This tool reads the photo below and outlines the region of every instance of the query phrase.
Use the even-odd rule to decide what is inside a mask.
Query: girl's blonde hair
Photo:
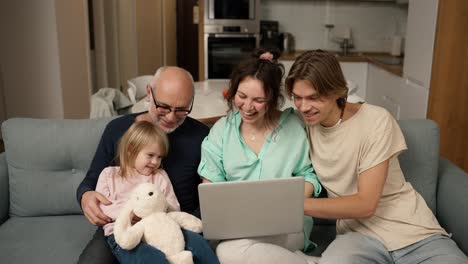
[[[131,174],[132,170],[134,167],[136,158],[140,151],[145,147],[152,144],[158,144],[162,152],[163,157],[168,155],[169,145],[168,139],[166,133],[161,129],[152,123],[145,121],[138,121],[133,124],[130,127],[122,137],[118,146],[118,154],[117,158],[120,164],[120,175],[124,178]]]

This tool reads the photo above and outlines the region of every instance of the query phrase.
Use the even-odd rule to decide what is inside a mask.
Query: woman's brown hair
[[[145,147],[152,144],[158,144],[163,156],[167,155],[169,148],[169,142],[166,133],[162,129],[151,123],[146,121],[139,121],[132,124],[119,141],[118,150],[118,157],[120,168],[120,175],[124,178],[132,174],[136,158],[140,151]]]
[[[284,97],[281,92],[281,84],[284,73],[284,69],[283,65],[278,63],[277,60],[280,54],[278,50],[271,50],[269,51],[258,49],[252,53],[250,58],[240,63],[233,71],[230,78],[230,85],[227,96],[227,100],[229,111],[233,111],[233,101],[238,89],[239,84],[248,77],[258,80],[262,82],[266,98],[266,109],[265,118],[266,124],[271,125],[274,123],[275,115],[276,110],[281,108],[284,102]],[[272,55],[272,59],[260,58],[261,55],[266,53],[268,52]]]
[[[334,55],[328,52],[320,50],[306,52],[300,55],[293,64],[285,81],[287,94],[291,97],[293,87],[295,82],[301,80],[309,82],[316,90],[319,96],[329,97],[330,96],[338,96],[337,103],[338,107],[344,109],[346,102],[348,91],[345,79],[338,61]]]

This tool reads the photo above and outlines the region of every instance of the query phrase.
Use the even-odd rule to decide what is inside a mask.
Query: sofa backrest
[[[2,130],[9,176],[10,206],[10,216],[35,216],[73,214],[82,214],[81,210],[76,200],[76,189],[85,176],[95,152],[102,133],[106,125],[112,118],[83,120],[55,120],[15,118],[5,121],[2,125]]]
[[[436,211],[436,195],[439,155],[439,129],[436,123],[430,120],[422,119],[420,120],[400,120],[399,124],[404,135],[407,144],[408,150],[404,151],[399,157],[400,165],[404,173],[405,177],[422,196],[435,215]]]

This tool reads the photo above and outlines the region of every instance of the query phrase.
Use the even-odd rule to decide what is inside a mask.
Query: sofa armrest
[[[0,154],[0,224],[4,223],[8,218],[9,216],[9,187],[8,172],[5,152],[1,153]]]
[[[448,233],[452,233],[454,237],[452,237],[465,254],[468,254],[468,228],[465,226],[468,221],[468,211],[466,208],[468,204],[468,178],[468,174],[463,171],[451,162],[445,159],[441,158],[439,162],[438,177],[437,200],[437,217],[441,225],[445,228]]]

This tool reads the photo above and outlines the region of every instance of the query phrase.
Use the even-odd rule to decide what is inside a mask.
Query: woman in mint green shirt
[[[227,116],[221,119],[214,125],[209,134],[202,143],[202,156],[198,171],[204,182],[213,182],[253,180],[299,176],[304,176],[306,183],[304,193],[306,197],[317,196],[321,190],[321,186],[313,169],[309,156],[309,146],[303,124],[291,107],[283,111],[279,110],[284,99],[281,93],[281,84],[283,73],[283,66],[275,62],[279,53],[257,51],[253,58],[242,63],[233,72],[227,99],[229,110]],[[313,247],[308,238],[313,224],[312,218],[304,216],[304,233],[300,233],[265,237],[221,241],[217,248],[217,253],[221,263],[308,263],[308,257],[296,251]]]

